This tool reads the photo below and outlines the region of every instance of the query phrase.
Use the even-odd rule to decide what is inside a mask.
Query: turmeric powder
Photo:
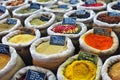
[[[96,34],[91,33],[87,35],[86,34],[85,41],[88,45],[92,47],[100,50],[104,50],[108,49],[112,46],[113,42],[113,41],[112,37],[104,36]]]

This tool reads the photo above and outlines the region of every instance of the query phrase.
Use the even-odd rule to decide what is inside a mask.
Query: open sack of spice
[[[54,74],[52,74],[54,73],[49,70],[41,67],[33,66],[28,66],[26,67],[25,67],[16,72],[13,77],[12,80],[32,80],[30,79],[35,80],[56,80],[56,78]]]
[[[77,4],[77,9],[87,9],[92,10],[96,12],[104,10],[106,7],[106,3],[104,1],[90,0],[85,0],[85,3],[84,1],[81,5],[81,3]]]
[[[107,11],[114,11],[112,12],[116,11],[120,13],[120,1],[113,1],[115,2],[108,3],[107,7]]]
[[[80,37],[79,41],[80,45],[80,48],[86,51],[91,52],[100,56],[108,56],[112,54],[116,54],[115,53],[118,47],[119,43],[118,37],[116,35],[110,28],[103,28],[95,27],[95,28],[88,31]]]
[[[32,60],[29,50],[29,46],[37,39],[40,37],[40,33],[39,30],[30,28],[24,28],[26,27],[22,28],[21,28],[18,30],[13,31],[6,35],[2,38],[2,43],[9,45],[15,48],[20,56],[21,56],[25,63],[29,65],[30,63],[31,65],[31,60]]]
[[[77,10],[73,10],[68,12],[64,14],[64,17],[75,17],[77,22],[81,22],[86,23],[92,22],[93,19],[95,15],[95,12],[92,10],[81,9]]]
[[[51,6],[44,7],[44,9],[45,11],[54,13],[56,16],[56,22],[58,22],[62,21],[63,17],[63,15],[67,12],[72,10],[72,6],[65,4],[61,4],[57,3],[59,4],[55,4]]]
[[[24,25],[24,21],[27,17],[40,11],[42,11],[42,6],[37,3],[35,3],[31,2],[31,3],[21,6],[13,11],[13,13],[12,11],[13,17],[19,18]]]
[[[25,27],[29,27],[39,29],[41,33],[42,37],[43,36],[47,35],[47,28],[53,24],[55,20],[55,14],[50,12],[39,12],[37,13],[32,15],[27,18],[26,17],[25,23]]]
[[[34,0],[32,1],[40,4],[40,5],[45,6],[51,6],[57,3],[58,0]]]
[[[87,52],[80,51],[79,54],[76,55],[71,57],[64,62],[64,63],[59,66],[57,73],[57,79],[60,80],[100,80],[101,76],[102,61],[101,60],[98,56],[91,54]]]
[[[0,6],[0,20],[4,19],[5,18],[10,17],[9,11],[6,9],[7,8],[1,5]]]
[[[13,10],[17,8],[26,4],[27,3],[26,0],[9,0],[5,2],[4,1],[3,6],[4,6],[12,13]]]
[[[0,20],[0,38],[1,38],[7,34],[17,29],[21,26],[21,23],[19,19],[15,18],[7,18]]]
[[[57,69],[61,63],[63,63],[66,59],[74,54],[74,49],[75,49],[71,41],[68,37],[57,35],[53,35],[51,36],[45,37],[38,39],[34,42],[32,44],[30,48],[31,55],[33,59],[33,64],[37,66],[42,66],[42,67],[50,69],[54,71],[57,70]]]
[[[14,48],[7,45],[3,44],[0,43],[0,80],[10,80],[13,75],[20,69],[25,66],[24,62],[22,60],[19,56]]]
[[[102,68],[101,74],[102,76],[102,80],[120,80],[120,75],[119,77],[120,69],[120,55],[114,55],[116,56],[112,56],[107,59],[104,64]]]
[[[73,42],[73,44],[78,44],[77,41],[79,37],[87,31],[87,28],[85,24],[78,22],[76,22],[76,18],[63,18],[63,21],[61,22],[54,23],[54,24],[50,26],[47,30],[48,35],[61,35],[66,36],[70,38],[71,38],[71,39]]]

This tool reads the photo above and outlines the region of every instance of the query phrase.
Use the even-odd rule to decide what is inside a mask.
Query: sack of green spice
[[[39,12],[37,13],[32,15],[28,17],[25,21],[25,27],[29,27],[39,29],[41,33],[42,36],[47,36],[47,28],[53,24],[55,20],[55,14],[50,12]]]

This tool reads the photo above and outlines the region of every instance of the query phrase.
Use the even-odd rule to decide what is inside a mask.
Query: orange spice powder
[[[86,34],[85,41],[88,45],[92,47],[100,50],[104,50],[108,49],[112,46],[113,42],[113,41],[112,37],[104,36],[96,34],[91,33],[87,35]]]

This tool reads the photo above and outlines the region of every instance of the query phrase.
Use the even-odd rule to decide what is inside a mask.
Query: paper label
[[[15,24],[13,25],[17,24],[17,20],[15,19],[8,18],[6,22],[8,23],[6,24]]]
[[[51,37],[50,35],[50,44],[53,45],[57,45],[64,46],[65,42],[65,36],[56,35],[52,35]]]
[[[111,16],[120,17],[120,13],[114,12],[108,12],[108,15]]]
[[[118,1],[118,5],[120,8],[120,0]]]
[[[94,62],[96,65],[98,60],[97,57],[97,56],[93,54],[88,54],[90,53],[80,51],[79,53],[78,60],[86,60]]]
[[[86,0],[85,3],[86,5],[95,4],[96,2],[96,0]]]
[[[0,12],[1,12],[5,13],[6,9],[5,7],[0,5]]]
[[[4,44],[0,44],[0,53],[7,54],[9,54],[9,46]]]
[[[97,34],[105,36],[111,36],[111,31],[113,31],[109,28],[103,28],[95,27],[94,30],[94,34]]]
[[[65,5],[59,5],[58,8],[68,9],[66,8],[69,6]]]
[[[62,24],[75,25],[76,23],[76,18],[63,18]]]
[[[30,3],[30,8],[33,9],[40,9],[40,4],[36,3]]]
[[[32,70],[29,69],[27,72],[25,79],[26,80],[45,80],[46,76],[46,74],[44,73]]]
[[[50,16],[46,15],[41,15],[40,20],[45,21],[49,21],[50,20]]]
[[[69,3],[72,4],[77,4],[78,2],[78,0],[70,0]]]
[[[85,15],[86,11],[84,10],[79,10],[75,13],[78,15]]]

